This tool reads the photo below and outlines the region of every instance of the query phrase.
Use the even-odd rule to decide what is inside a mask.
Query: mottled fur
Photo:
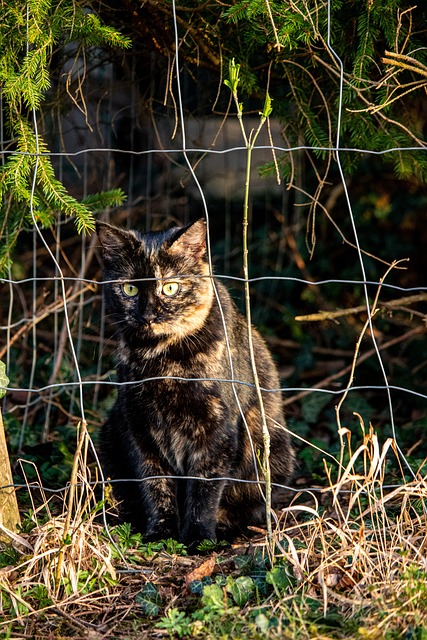
[[[251,434],[255,453],[263,450],[260,413],[255,391],[250,385],[236,384],[238,397],[246,422],[246,427],[230,383],[215,380],[232,378],[221,313],[209,273],[206,250],[206,227],[202,219],[186,227],[175,227],[167,231],[142,234],[135,231],[125,231],[100,222],[97,227],[104,263],[104,279],[120,281],[104,285],[107,312],[119,335],[117,378],[122,382],[137,382],[119,387],[118,398],[101,433],[101,454],[105,475],[113,479],[177,476],[255,479],[253,452],[247,432]],[[222,481],[207,481],[192,479],[148,479],[141,482],[116,483],[113,490],[121,505],[121,514],[149,539],[175,537],[188,544],[234,531],[257,519],[264,508],[257,485]],[[263,397],[271,438],[271,463],[273,482],[286,483],[293,474],[294,456],[288,433],[279,425],[284,425],[280,393],[264,393]],[[248,351],[247,323],[236,308],[226,288],[219,282],[215,282],[226,325],[236,380],[252,383],[253,378]],[[258,332],[253,328],[253,342],[260,384],[265,389],[279,389],[279,379],[270,354]],[[179,292],[173,297],[166,296],[161,288],[168,281],[179,283]],[[122,284],[133,280],[139,293],[132,297],[125,295]],[[196,381],[185,381],[179,378],[200,379]]]

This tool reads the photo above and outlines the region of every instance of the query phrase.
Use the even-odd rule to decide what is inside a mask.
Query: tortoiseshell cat
[[[254,388],[248,349],[247,322],[235,307],[226,288],[218,281],[215,285],[222,309],[222,315],[209,273],[206,244],[206,226],[203,219],[192,224],[159,232],[143,233],[127,231],[100,222],[97,227],[104,263],[104,280],[113,282],[104,285],[107,311],[119,335],[117,379],[124,384],[119,387],[118,398],[101,433],[100,452],[106,477],[113,479],[147,479],[140,482],[115,483],[112,490],[120,502],[121,516],[144,534],[145,540],[173,537],[193,546],[201,540],[227,536],[262,517],[264,506],[258,485],[224,480],[205,481],[195,478],[231,478],[255,480],[254,457],[263,449],[260,411]],[[271,437],[272,482],[285,483],[290,479],[294,466],[294,453],[284,423],[279,393],[262,393]],[[278,376],[270,354],[258,332],[253,328],[253,342],[260,384],[263,389],[279,389]],[[233,368],[232,375],[224,329],[223,318],[227,329]],[[247,384],[236,384],[239,407],[230,382],[232,378]],[[157,476],[177,476],[177,479],[162,479]]]

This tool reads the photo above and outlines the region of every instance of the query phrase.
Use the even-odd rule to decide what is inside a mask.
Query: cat
[[[263,449],[261,418],[250,363],[246,320],[236,307],[224,284],[211,278],[207,252],[205,220],[200,219],[191,224],[157,232],[141,233],[98,222],[97,227],[104,267],[104,293],[107,312],[119,336],[117,373],[119,384],[118,398],[100,432],[100,455],[105,475],[113,480],[131,478],[132,482],[113,483],[113,492],[118,501],[122,519],[144,534],[145,542],[172,537],[192,547],[203,540],[232,537],[247,525],[259,521],[266,510],[258,484],[234,482],[226,478],[256,480],[256,458]],[[292,477],[295,455],[283,417],[280,393],[262,392],[271,438],[271,470],[273,483],[287,484]],[[254,327],[252,335],[256,364],[261,388],[277,390],[280,386],[277,371],[267,347]],[[230,379],[239,380],[234,392]],[[227,330],[229,349],[225,337],[224,322]]]

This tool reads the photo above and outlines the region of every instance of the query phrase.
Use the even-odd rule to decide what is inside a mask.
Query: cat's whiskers
[[[189,335],[184,338],[183,342],[189,349],[192,356],[195,356],[197,352],[199,352],[209,345],[208,339],[202,334],[198,334],[194,335]]]
[[[122,316],[118,316],[117,313],[107,314],[103,317],[109,321],[109,325],[112,326],[122,324],[126,325],[128,323],[127,319]],[[114,320],[112,319],[117,318],[119,319]]]

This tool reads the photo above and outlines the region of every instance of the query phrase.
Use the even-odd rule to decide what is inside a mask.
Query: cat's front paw
[[[159,520],[159,521],[149,524],[143,535],[143,541],[147,543],[149,542],[153,542],[164,539],[172,538],[178,540],[179,535],[177,526],[175,524],[165,520]]]
[[[215,527],[205,525],[201,523],[186,525],[181,533],[179,538],[181,542],[185,544],[190,552],[196,552],[197,546],[205,540],[216,541],[216,534]]]

